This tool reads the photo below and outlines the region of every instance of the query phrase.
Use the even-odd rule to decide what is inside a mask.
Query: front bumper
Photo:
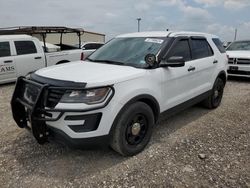
[[[63,145],[69,146],[73,148],[83,148],[88,149],[93,147],[100,146],[104,147],[108,146],[110,140],[110,136],[108,135],[100,136],[96,137],[84,138],[72,138],[64,132],[62,130],[52,127],[48,126],[48,127],[50,134],[48,138],[48,140],[50,140],[54,141]]]
[[[114,90],[112,86],[107,87],[111,87],[112,91],[111,95],[107,101],[105,101],[103,105],[91,109],[78,110],[80,109],[61,109],[51,108],[47,107],[48,90],[53,89],[57,88],[48,84],[43,84],[27,79],[23,77],[19,77],[17,81],[16,85],[11,102],[11,105],[13,117],[18,126],[22,128],[31,127],[32,132],[38,143],[42,144],[48,141],[50,137],[55,139],[64,140],[65,143],[69,143],[71,145],[76,145],[84,143],[95,142],[91,140],[100,140],[107,135],[106,133],[100,134],[96,136],[92,133],[98,132],[100,123],[103,117],[102,109],[107,106],[114,94]],[[30,97],[24,96],[30,86],[35,89],[33,92],[34,96]],[[58,87],[60,89],[66,89],[68,88]],[[87,142],[86,140],[90,140]]]

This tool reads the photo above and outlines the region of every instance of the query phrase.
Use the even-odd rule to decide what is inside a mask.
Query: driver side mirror
[[[173,56],[169,58],[168,58],[165,63],[160,63],[160,67],[181,67],[185,66],[185,62],[184,57],[180,56]]]

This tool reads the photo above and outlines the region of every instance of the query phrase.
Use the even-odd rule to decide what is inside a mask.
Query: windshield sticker
[[[150,38],[146,38],[145,41],[146,42],[154,43],[161,44],[165,41],[161,39]]]
[[[15,70],[14,66],[12,66],[0,65],[0,75],[3,74],[8,74],[16,72],[15,71]]]

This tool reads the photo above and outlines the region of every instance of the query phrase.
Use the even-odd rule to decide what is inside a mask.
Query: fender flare
[[[143,102],[147,104],[152,110],[154,114],[155,122],[156,123],[159,118],[160,112],[160,106],[157,100],[152,95],[146,94],[142,94],[137,96],[136,96],[131,99],[127,102],[126,103],[120,110],[116,116],[110,129],[109,134],[112,134],[113,131],[115,126],[117,123],[120,117],[123,113],[130,105],[136,102]]]
[[[221,78],[223,81],[225,85],[227,81],[227,75],[225,71],[223,69],[222,72],[221,70],[216,78],[217,80],[217,78]]]

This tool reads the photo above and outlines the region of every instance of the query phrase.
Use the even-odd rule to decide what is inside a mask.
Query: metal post
[[[62,46],[62,37],[63,33],[60,33],[60,46]]]
[[[81,32],[78,32],[77,35],[78,35],[79,45],[79,49],[81,49]]]
[[[235,28],[235,32],[234,41],[238,40],[237,39],[237,28]]]
[[[138,32],[140,32],[140,24],[141,18],[137,18],[138,24]]]

